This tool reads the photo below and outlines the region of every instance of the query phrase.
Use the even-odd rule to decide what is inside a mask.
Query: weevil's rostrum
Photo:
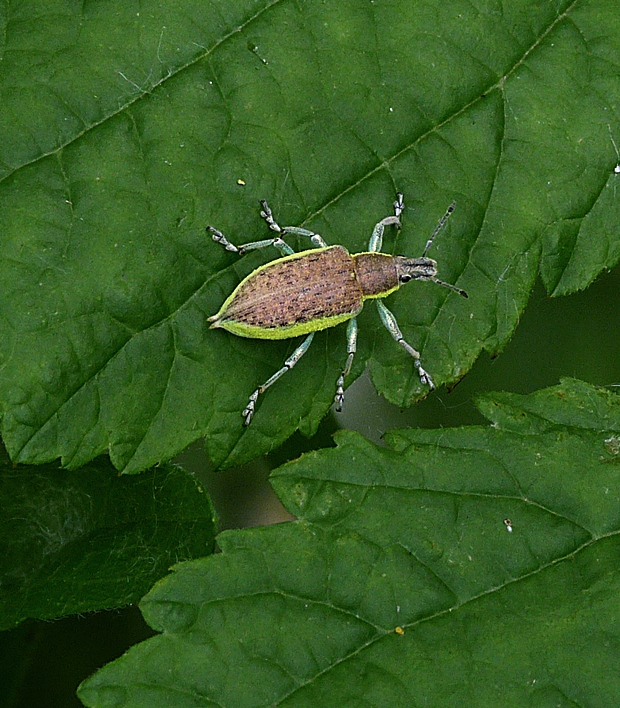
[[[394,216],[388,216],[376,224],[369,243],[368,253],[351,254],[342,246],[327,246],[319,235],[300,227],[279,227],[267,204],[263,200],[261,214],[277,237],[235,247],[217,228],[207,227],[214,239],[227,249],[241,254],[251,250],[271,246],[277,247],[284,256],[257,269],[243,280],[226,300],[217,314],[209,318],[213,327],[221,327],[238,336],[262,339],[283,339],[304,335],[308,335],[280,369],[253,393],[243,413],[245,426],[251,422],[258,397],[299,361],[310,345],[315,332],[348,321],[347,336],[347,361],[336,384],[335,407],[340,411],[344,398],[344,379],[350,372],[356,348],[357,334],[356,316],[362,310],[365,299],[376,298],[381,320],[395,340],[412,356],[422,383],[434,388],[430,375],[421,367],[420,354],[405,341],[394,316],[380,300],[410,280],[431,280],[467,297],[464,291],[438,279],[436,262],[425,256],[435,236],[454,208],[452,204],[428,241],[422,257],[391,256],[380,252],[385,227],[391,225],[400,226],[400,215],[404,208],[402,195],[398,194],[394,206]],[[316,248],[297,253],[281,238],[285,233],[308,237]]]

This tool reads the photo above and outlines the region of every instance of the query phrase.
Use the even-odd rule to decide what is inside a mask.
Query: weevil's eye
[[[412,277],[410,274],[404,274],[400,275],[400,281],[401,283],[405,283],[410,281]]]

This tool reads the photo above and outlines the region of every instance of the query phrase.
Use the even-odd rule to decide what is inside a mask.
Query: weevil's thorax
[[[435,261],[427,257],[410,258],[403,256],[393,256],[379,252],[356,254],[352,256],[355,262],[357,278],[364,298],[383,297],[397,289],[403,284],[412,280],[431,280],[437,276],[437,265]]]
[[[378,252],[366,252],[353,255],[357,278],[364,298],[382,297],[398,288],[400,284],[398,278],[398,272],[395,258],[391,255]]]
[[[437,262],[427,257],[409,258],[402,256],[396,256],[394,258],[399,284],[403,284],[411,280],[433,280],[437,275]]]

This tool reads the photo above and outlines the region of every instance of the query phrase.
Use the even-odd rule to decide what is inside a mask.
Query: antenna
[[[426,244],[422,257],[425,257],[437,234],[443,227],[455,208],[457,202],[453,201],[448,208],[446,212],[440,220]],[[468,294],[463,290],[453,285],[433,277],[432,280],[436,283],[453,291],[465,298],[468,298]]]
[[[453,285],[440,280],[436,278],[432,278],[432,281],[457,293],[463,297],[468,298],[467,292]]]
[[[449,217],[455,209],[456,203],[457,202],[453,201],[442,218],[441,218],[431,236],[427,242],[425,248],[421,257],[425,257],[437,234],[442,229]]]

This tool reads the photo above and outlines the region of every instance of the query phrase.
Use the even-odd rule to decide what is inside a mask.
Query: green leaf
[[[344,328],[318,335],[308,356],[264,396],[252,426],[245,431],[240,414],[250,393],[279,367],[296,343],[247,341],[207,327],[207,321],[243,276],[271,256],[265,252],[238,259],[212,242],[203,229],[212,223],[238,243],[268,236],[256,200],[267,197],[281,224],[302,224],[355,251],[365,250],[373,224],[389,213],[396,189],[403,191],[407,205],[401,234],[386,233],[385,251],[419,256],[435,224],[454,198],[458,207],[431,249],[443,279],[468,290],[467,302],[432,283],[414,283],[388,299],[406,337],[418,350],[437,384],[459,381],[483,349],[496,354],[510,338],[539,272],[552,295],[581,289],[620,258],[618,180],[620,125],[614,110],[620,96],[620,21],[616,0],[521,0],[501,9],[489,0],[473,7],[459,0],[377,3],[350,0],[288,3],[253,0],[226,5],[189,1],[78,3],[30,0],[0,8],[0,224],[0,392],[3,437],[14,461],[37,463],[60,459],[73,469],[108,450],[116,468],[133,473],[172,456],[204,434],[215,465],[235,465],[276,447],[296,429],[310,435],[333,401],[335,382],[346,358]],[[369,362],[374,385],[391,401],[405,407],[425,394],[412,362],[381,327],[371,302],[361,317],[359,349],[352,378]]]
[[[489,395],[483,403],[492,426],[455,429],[394,431],[389,437],[390,450],[374,446],[355,433],[340,432],[336,449],[313,452],[276,470],[272,477],[275,488],[299,521],[270,527],[224,533],[217,539],[224,553],[178,565],[170,576],[159,582],[140,604],[146,620],[161,634],[136,646],[83,683],[78,694],[87,706],[311,706],[429,706],[594,706],[604,708],[620,703],[620,679],[617,669],[620,640],[620,541],[620,397],[569,379],[560,386],[528,396]]]
[[[65,615],[117,607],[137,602],[157,579],[165,575],[172,563],[212,553],[214,545],[214,519],[210,500],[192,476],[175,466],[165,465],[135,477],[120,477],[108,461],[102,458],[71,473],[51,464],[34,469],[3,464],[0,474],[0,628],[5,629],[27,618],[51,619]]]

